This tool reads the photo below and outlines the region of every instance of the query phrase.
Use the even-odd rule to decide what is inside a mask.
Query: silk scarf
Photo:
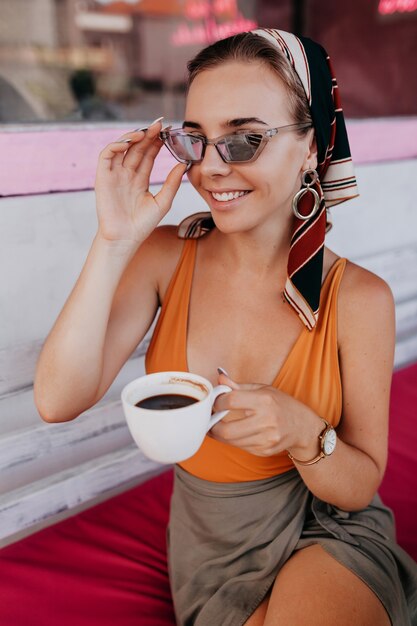
[[[300,79],[307,97],[316,137],[318,152],[318,180],[313,186],[320,198],[319,210],[309,220],[303,220],[294,216],[294,224],[287,267],[287,278],[283,295],[309,330],[314,328],[318,320],[322,279],[324,243],[327,223],[326,215],[329,208],[347,200],[356,197],[358,193],[338,87],[329,57],[323,47],[310,39],[275,29],[257,29],[251,33],[264,37],[279,49]],[[210,212],[203,212],[189,216],[182,221],[178,228],[178,236],[182,238],[198,238],[213,228],[215,224]],[[309,215],[314,205],[313,193],[305,193],[297,206],[301,215]]]

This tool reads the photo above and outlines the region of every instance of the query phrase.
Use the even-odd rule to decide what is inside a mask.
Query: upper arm
[[[387,459],[389,403],[395,344],[395,306],[390,288],[381,278],[356,265],[349,263],[346,268],[339,293],[338,334],[343,396],[343,409],[342,418],[338,431],[340,437],[344,442],[360,449],[373,459],[379,471],[379,476],[382,481]]]
[[[164,272],[169,272],[174,260],[173,254],[178,248],[175,226],[161,226],[156,228],[146,241],[139,248],[123,274],[114,296],[108,323],[103,354],[102,372],[100,384],[96,394],[95,403],[101,398],[110,386],[122,367],[145,336],[151,325],[157,313],[159,305],[159,285]]]

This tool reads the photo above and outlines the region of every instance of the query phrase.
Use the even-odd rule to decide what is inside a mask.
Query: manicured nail
[[[129,139],[120,139],[122,140],[118,140],[117,142],[124,143],[129,143],[133,140]]]
[[[158,122],[162,121],[164,118],[164,116],[163,116],[156,118],[154,121],[149,124],[149,127],[157,123]]]
[[[229,377],[229,375],[223,368],[219,367],[218,366],[217,370],[219,374],[223,374]]]
[[[164,119],[164,116],[162,116],[156,119],[147,126],[135,129],[133,132],[145,131],[148,130],[149,127],[160,121]]]

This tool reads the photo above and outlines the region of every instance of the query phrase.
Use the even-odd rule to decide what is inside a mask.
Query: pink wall
[[[0,132],[0,153],[3,157],[0,172],[0,196],[13,196],[56,192],[89,190],[93,188],[98,155],[104,146],[131,129],[109,128],[85,129],[72,127],[48,130],[46,126],[25,132],[7,131]],[[417,158],[417,118],[390,118],[355,121],[350,120],[347,124],[354,163],[359,164]],[[163,182],[170,168],[176,163],[166,149],[162,148],[151,176],[151,183],[156,184]]]

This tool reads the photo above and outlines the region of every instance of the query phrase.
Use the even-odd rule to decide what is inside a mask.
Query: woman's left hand
[[[235,446],[257,456],[270,456],[289,449],[301,448],[317,435],[317,422],[322,427],[322,423],[311,409],[297,400],[272,386],[255,383],[251,384],[238,384],[227,376],[220,374],[219,379],[219,384],[226,384],[232,388],[232,392],[219,395],[212,410],[217,411],[229,410],[228,414],[210,430],[208,434],[215,439]]]

